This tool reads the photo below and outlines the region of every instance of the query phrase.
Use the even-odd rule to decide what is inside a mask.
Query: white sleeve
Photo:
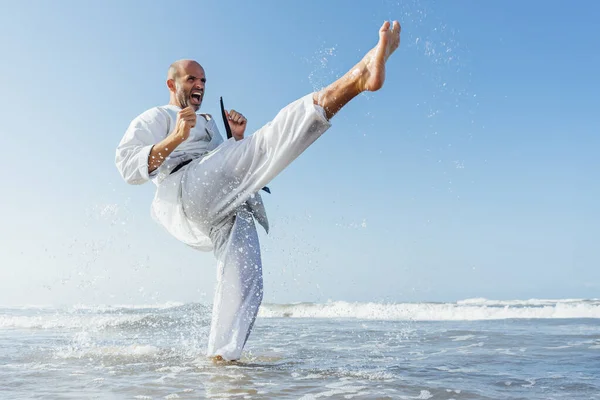
[[[156,172],[155,170],[151,175],[148,171],[148,160],[152,147],[167,136],[167,124],[166,117],[156,109],[152,109],[136,117],[130,124],[117,148],[115,162],[120,174],[127,183],[136,185],[146,183]]]

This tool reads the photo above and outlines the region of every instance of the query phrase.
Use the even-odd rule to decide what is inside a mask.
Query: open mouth
[[[196,92],[191,94],[191,99],[193,104],[200,104],[202,99],[202,93],[198,92]]]

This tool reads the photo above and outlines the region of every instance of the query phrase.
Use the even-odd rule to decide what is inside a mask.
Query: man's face
[[[181,66],[178,78],[175,79],[175,95],[182,109],[192,105],[197,112],[199,109],[203,99],[206,80],[203,68],[198,64],[194,62],[190,62]]]

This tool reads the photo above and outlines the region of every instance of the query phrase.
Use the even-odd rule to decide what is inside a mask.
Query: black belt
[[[172,170],[170,174],[172,174],[176,172],[193,161],[194,160],[190,159],[185,161],[184,161],[179,164]]]
[[[227,118],[227,114],[226,116],[223,100],[221,96],[220,99],[220,103],[221,113],[223,121],[227,136],[228,139],[232,138],[232,134]],[[262,188],[262,190],[270,194],[271,193],[270,188],[266,186]]]
[[[223,101],[221,96],[220,100],[221,112],[227,136],[228,139],[232,137],[231,129],[230,129],[229,125],[225,111]],[[193,160],[191,159],[182,162],[175,167],[171,172],[171,174],[175,173],[188,164]],[[261,189],[267,193],[271,193],[270,189],[266,186]]]

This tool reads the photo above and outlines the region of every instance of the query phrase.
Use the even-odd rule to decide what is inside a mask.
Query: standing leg
[[[263,297],[263,283],[261,257],[258,237],[252,215],[242,207],[229,222],[215,231],[212,238],[215,244],[215,253],[218,263],[217,285],[214,301],[211,328],[209,338],[207,355],[216,359],[233,360],[238,360],[251,331]]]

